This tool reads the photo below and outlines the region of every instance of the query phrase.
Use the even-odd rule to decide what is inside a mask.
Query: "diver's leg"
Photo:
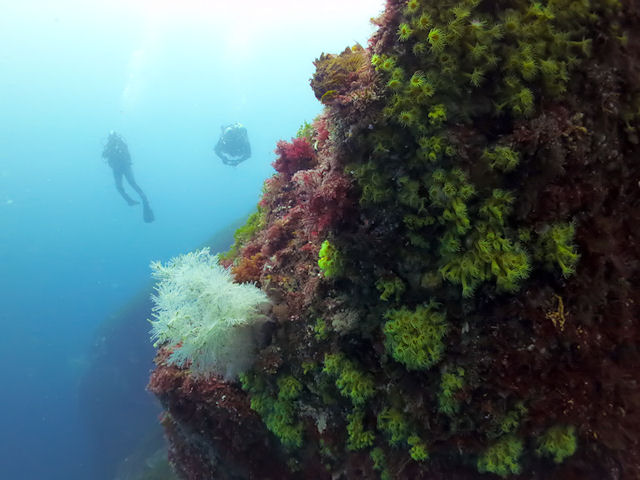
[[[155,217],[151,209],[148,201],[146,196],[142,190],[135,181],[132,171],[130,166],[123,172],[128,182],[131,186],[138,194],[142,200],[143,206],[143,218],[146,223],[150,223],[154,221]]]
[[[146,196],[142,190],[137,184],[134,178],[132,170],[130,166],[125,169],[123,173],[127,181],[130,185],[132,189],[138,193],[143,202],[147,202]]]
[[[116,189],[129,205],[135,205],[139,203],[131,198],[125,191],[123,187],[122,176],[123,178],[123,172],[115,170],[114,168],[113,172]]]

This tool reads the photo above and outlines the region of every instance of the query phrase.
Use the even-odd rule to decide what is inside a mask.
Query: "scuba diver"
[[[124,199],[130,206],[136,205],[140,203],[129,196],[125,191],[123,187],[123,176],[140,197],[143,205],[143,218],[146,223],[152,223],[155,218],[145,194],[135,181],[131,167],[132,164],[128,148],[122,137],[115,132],[111,131],[108,138],[102,153],[102,157],[107,159],[109,165],[113,171],[116,189]]]
[[[241,124],[237,122],[233,124],[221,127],[221,135],[214,149],[215,153],[221,158],[224,164],[235,166],[251,157],[251,151],[246,128]]]

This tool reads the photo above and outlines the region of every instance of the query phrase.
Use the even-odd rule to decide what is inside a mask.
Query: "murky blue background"
[[[271,174],[276,140],[291,138],[304,120],[310,121],[322,110],[307,83],[313,72],[313,61],[322,51],[337,53],[358,41],[364,45],[373,30],[368,19],[382,11],[382,0],[241,2],[195,1],[0,1],[0,353],[3,384],[0,399],[0,477],[17,480],[85,480],[94,478],[86,421],[82,418],[77,386],[90,368],[96,330],[149,282],[149,261],[166,259],[197,247],[218,230],[250,212],[259,198],[262,182]],[[110,169],[100,155],[110,129],[120,132],[129,144],[136,179],[149,198],[157,220],[151,224],[143,224],[141,208],[127,206],[114,187]],[[236,168],[224,166],[212,153],[221,124],[240,120],[248,129],[253,157]],[[116,406],[108,413],[117,419],[123,406]]]

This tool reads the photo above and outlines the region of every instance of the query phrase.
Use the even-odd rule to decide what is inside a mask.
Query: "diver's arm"
[[[214,148],[214,150],[216,154],[223,162],[223,163],[228,164],[229,158],[222,149],[223,145],[221,138],[217,143]]]
[[[112,145],[108,144],[104,147],[102,154],[103,159],[104,158],[108,158],[112,155],[113,151]]]
[[[243,146],[242,151],[240,156],[236,158],[236,165],[246,160],[251,157],[251,148],[249,143],[248,141],[243,144]]]

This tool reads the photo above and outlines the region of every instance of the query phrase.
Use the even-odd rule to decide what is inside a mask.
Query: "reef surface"
[[[389,0],[367,48],[356,45],[339,54],[321,54],[310,86],[326,108],[312,124],[306,124],[294,139],[277,143],[276,174],[265,182],[263,198],[223,260],[237,283],[253,283],[267,294],[271,304],[254,365],[237,379],[191,375],[188,366],[169,363],[170,350],[160,347],[149,386],[165,407],[163,422],[170,444],[169,459],[184,479],[459,479],[507,477],[533,479],[640,479],[640,145],[640,4],[631,0]]]

